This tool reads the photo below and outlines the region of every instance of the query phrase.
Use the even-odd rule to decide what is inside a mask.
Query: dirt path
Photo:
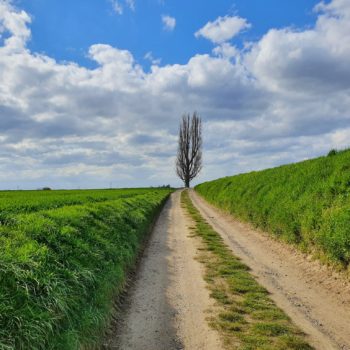
[[[261,284],[271,292],[272,299],[293,319],[296,324],[310,336],[309,341],[315,348],[324,350],[337,349],[350,350],[350,283],[345,282],[337,273],[331,273],[328,269],[284,244],[276,241],[267,235],[252,229],[247,225],[240,223],[210,205],[191,190],[191,199],[204,217],[224,239],[236,256],[240,257],[250,268]]]
[[[221,349],[220,341],[216,332],[210,328],[205,320],[208,316],[207,311],[212,304],[208,291],[205,286],[201,264],[195,260],[197,252],[195,239],[188,236],[188,220],[180,206],[180,191],[172,195],[162,212],[157,222],[149,243],[146,249],[136,276],[136,280],[127,299],[123,321],[112,334],[105,349],[134,350],[170,350],[174,349],[205,350],[214,350]]]

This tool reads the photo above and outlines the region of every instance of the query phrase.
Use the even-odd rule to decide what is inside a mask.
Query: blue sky
[[[150,64],[143,58],[147,52],[152,52],[154,57],[162,59],[162,64],[186,63],[194,54],[210,52],[212,45],[208,40],[195,38],[194,33],[208,22],[225,15],[238,15],[246,19],[252,24],[251,28],[232,41],[239,46],[245,41],[257,40],[271,28],[281,28],[289,26],[303,28],[314,25],[316,15],[312,10],[318,1],[310,0],[283,1],[277,0],[244,0],[230,1],[218,0],[214,1],[158,0],[144,0],[135,2],[135,10],[130,9],[122,0],[123,14],[117,14],[113,9],[113,3],[109,0],[21,0],[17,3],[33,16],[32,31],[32,39],[28,46],[35,52],[44,52],[48,55],[57,59],[73,61],[85,66],[94,67],[94,63],[86,57],[90,46],[97,43],[105,43],[121,49],[126,49],[133,53],[138,62],[146,67]],[[161,18],[163,14],[176,18],[176,27],[174,31],[164,31]]]
[[[291,1],[263,0],[211,1],[154,0],[0,0],[0,189],[31,189],[46,186],[57,188],[96,188],[109,187],[110,183],[118,187],[155,186],[165,184],[182,185],[174,171],[179,121],[183,113],[198,112],[203,120],[204,147],[203,152],[204,168],[195,183],[234,174],[276,166],[326,154],[330,149],[350,147],[350,0],[297,0]]]

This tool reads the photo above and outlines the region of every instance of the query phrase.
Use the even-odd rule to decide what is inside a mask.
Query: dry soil
[[[209,315],[208,311],[213,305],[203,279],[202,265],[195,259],[197,254],[196,239],[189,237],[189,228],[190,222],[180,204],[180,191],[172,194],[155,225],[153,232],[135,277],[135,282],[127,296],[125,310],[122,316],[123,320],[115,325],[105,347],[107,349],[134,350],[170,350],[174,349],[205,350],[215,350],[222,349],[218,334],[208,326],[206,319]]]

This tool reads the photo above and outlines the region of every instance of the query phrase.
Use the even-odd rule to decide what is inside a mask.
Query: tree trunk
[[[188,188],[190,187],[190,181],[191,180],[187,179],[185,181],[185,187]]]

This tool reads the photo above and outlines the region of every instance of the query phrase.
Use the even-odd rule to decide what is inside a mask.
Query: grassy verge
[[[134,263],[140,247],[154,219],[171,191],[165,190],[154,190],[123,198],[112,199],[104,201],[43,210],[31,213],[20,213],[5,225],[0,226],[0,350],[37,350],[46,349],[69,350],[98,348],[101,338],[111,313],[113,300],[123,290],[127,271]]]
[[[266,290],[258,284],[249,272],[249,268],[233,255],[220,236],[202,217],[199,212],[193,205],[187,191],[183,191],[181,199],[182,204],[186,209],[194,222],[193,234],[202,238],[203,245],[201,249],[200,260],[205,266],[205,278],[208,284],[211,294],[217,303],[217,316],[211,319],[211,325],[223,335],[227,349],[252,350],[284,350],[288,349],[303,350],[313,349],[305,340],[305,335],[294,325],[286,314],[274,304]]]
[[[195,190],[208,201],[238,218],[271,233],[275,236],[295,245],[304,251],[311,252],[325,262],[329,262],[344,270],[350,267],[350,150],[338,152],[332,152],[328,156],[266,170],[223,178],[197,185]]]

